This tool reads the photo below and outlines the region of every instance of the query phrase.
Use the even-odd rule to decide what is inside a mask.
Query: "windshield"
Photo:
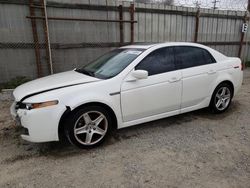
[[[81,68],[75,70],[78,72],[85,74],[102,79],[106,79],[111,78],[115,76],[121,72],[123,70],[136,58],[143,52],[143,49],[118,49],[111,51],[104,55],[87,65]]]

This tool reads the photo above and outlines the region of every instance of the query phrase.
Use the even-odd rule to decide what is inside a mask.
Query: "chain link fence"
[[[157,42],[174,41],[197,42],[211,47],[229,56],[237,56],[243,59],[250,59],[248,51],[247,45],[250,40],[250,33],[242,34],[241,29],[245,16],[245,11],[247,7],[247,0],[130,0],[71,0],[47,0],[49,32],[53,67],[55,73],[73,69],[85,64],[106,52],[117,47],[135,42]],[[48,62],[46,35],[44,27],[43,10],[39,5],[40,0],[34,0],[35,4],[31,5],[29,0],[0,0],[0,83],[7,81],[18,76],[25,76],[31,79],[38,77],[38,67],[40,67],[41,77],[50,74],[50,65]],[[40,18],[34,19],[36,27],[32,26],[31,11],[31,6],[36,14],[32,15]],[[199,15],[197,7],[206,8],[201,10]],[[135,7],[131,8],[133,1]],[[248,18],[244,22],[249,23]],[[121,24],[120,20],[126,21]],[[132,24],[132,20],[137,22]],[[135,11],[131,14],[132,9]],[[242,50],[239,49],[241,45]]]

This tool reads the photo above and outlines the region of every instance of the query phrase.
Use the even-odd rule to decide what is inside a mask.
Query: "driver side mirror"
[[[134,72],[133,70],[131,74],[134,78],[139,79],[147,79],[148,77],[148,71],[142,70],[134,70]]]

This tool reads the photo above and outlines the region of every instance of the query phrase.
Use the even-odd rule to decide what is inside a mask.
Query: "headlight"
[[[57,105],[58,104],[58,100],[53,100],[55,101],[49,101],[38,103],[26,103],[26,109],[30,110],[33,109],[42,108],[50,106]]]

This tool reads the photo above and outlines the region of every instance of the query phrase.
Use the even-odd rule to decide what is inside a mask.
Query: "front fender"
[[[113,111],[116,116],[118,125],[118,129],[122,123],[121,113],[120,100],[120,93],[117,91],[120,91],[120,86],[119,84],[115,84],[108,82],[104,82],[101,84],[98,82],[95,83],[75,86],[55,90],[33,96],[25,100],[27,102],[40,102],[54,100],[58,100],[60,104],[63,104],[66,108],[66,106],[70,107],[71,111],[84,104],[93,102],[102,103],[110,107]],[[110,95],[110,93],[113,93],[116,92],[118,93],[115,95]]]
[[[78,107],[89,103],[100,103],[106,105],[111,108],[115,115],[117,120],[118,128],[119,128],[122,123],[121,111],[120,104],[120,95],[117,95],[111,96],[107,94],[108,95],[101,94],[103,95],[99,95],[96,93],[86,93],[83,95],[70,97],[70,99],[66,100],[63,101],[64,105],[70,107],[71,111],[72,111]]]

